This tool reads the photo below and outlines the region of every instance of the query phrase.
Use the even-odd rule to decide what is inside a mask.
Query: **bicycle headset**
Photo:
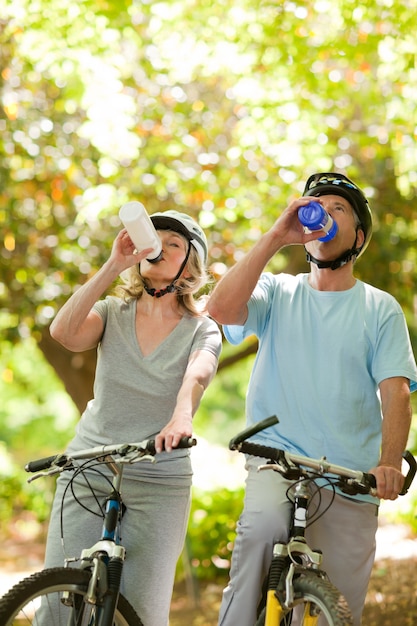
[[[369,243],[372,235],[372,215],[368,201],[363,192],[348,178],[342,174],[333,172],[329,173],[318,173],[311,175],[308,179],[302,196],[307,196],[338,195],[346,199],[351,205],[360,222],[356,229],[356,235],[359,229],[363,230],[365,237],[364,242],[359,249],[356,244],[357,240],[357,235],[353,246],[342,254],[336,259],[332,261],[320,261],[307,252],[306,253],[307,261],[315,263],[319,269],[326,268],[330,268],[334,270],[344,265],[352,259],[355,261],[364,251]]]
[[[183,271],[187,263],[192,245],[197,252],[202,267],[205,267],[208,254],[208,246],[205,234],[196,221],[186,214],[173,210],[169,210],[165,212],[158,212],[151,215],[150,218],[154,226],[158,230],[170,230],[178,233],[184,236],[188,242],[188,248],[183,262],[179,270],[174,278],[168,286],[162,289],[158,290],[148,287],[144,281],[144,289],[151,296],[159,298],[169,293],[173,293],[176,289],[176,283]]]

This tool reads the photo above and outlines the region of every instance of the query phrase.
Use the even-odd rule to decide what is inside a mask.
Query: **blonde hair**
[[[199,316],[204,312],[206,301],[204,297],[199,298],[198,294],[211,280],[194,246],[190,244],[190,252],[186,266],[189,276],[185,277],[182,274],[175,284],[175,291],[178,304],[189,313],[194,316]],[[139,264],[135,264],[121,276],[122,284],[118,284],[115,288],[114,293],[126,301],[141,298],[145,290],[144,285],[144,280],[139,271]],[[188,245],[188,240],[180,234],[176,233],[180,235]]]

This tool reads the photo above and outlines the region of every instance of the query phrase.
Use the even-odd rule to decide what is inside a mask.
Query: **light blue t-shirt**
[[[224,326],[224,333],[229,342],[237,344],[254,333],[259,339],[259,346],[247,391],[247,424],[251,425],[272,415],[279,417],[279,424],[252,437],[252,441],[316,458],[326,457],[330,462],[366,472],[378,463],[381,440],[381,410],[377,387],[384,379],[397,376],[409,378],[412,391],[417,388],[417,369],[404,316],[399,305],[392,296],[358,280],[352,289],[339,292],[318,291],[310,287],[307,274],[293,275],[263,273],[248,303],[248,318],[244,326]]]

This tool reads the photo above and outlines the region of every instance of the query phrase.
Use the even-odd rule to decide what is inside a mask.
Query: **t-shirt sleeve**
[[[94,311],[98,314],[99,314],[103,321],[104,325],[106,325],[107,318],[108,314],[108,307],[109,305],[108,298],[105,298],[105,299],[97,301],[94,305],[92,309]]]
[[[226,325],[222,328],[226,338],[231,344],[236,345],[240,343],[246,338],[252,335],[260,336],[269,318],[272,301],[277,289],[277,281],[273,274],[267,272],[262,274],[248,302],[248,316],[245,324],[241,326],[233,325]]]
[[[203,318],[197,332],[195,334],[191,349],[191,353],[198,350],[205,350],[210,352],[218,359],[220,355],[222,344],[222,340],[221,333],[217,324],[211,318]]]
[[[395,301],[391,299],[391,314],[387,316],[383,323],[379,333],[372,365],[373,376],[379,385],[384,379],[396,376],[401,376],[410,379],[410,391],[417,391],[417,369],[412,349],[408,330],[405,319],[399,304]]]

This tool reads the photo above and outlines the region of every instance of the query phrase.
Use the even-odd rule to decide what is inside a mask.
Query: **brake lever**
[[[27,479],[27,483],[31,483],[39,478],[50,476],[51,476],[62,473],[65,469],[69,469],[67,467],[63,466],[61,467],[54,467],[47,471],[39,472]]]
[[[119,462],[129,464],[134,464],[134,463],[146,460],[156,464],[156,460],[153,455],[145,453],[142,451],[136,451],[128,454],[123,457],[124,458],[119,459]]]
[[[258,466],[257,471],[259,471],[271,469],[281,474],[285,479],[295,481],[300,479],[304,475],[302,469],[295,464],[289,462],[282,450],[280,457],[278,461],[271,461],[266,464]]]

